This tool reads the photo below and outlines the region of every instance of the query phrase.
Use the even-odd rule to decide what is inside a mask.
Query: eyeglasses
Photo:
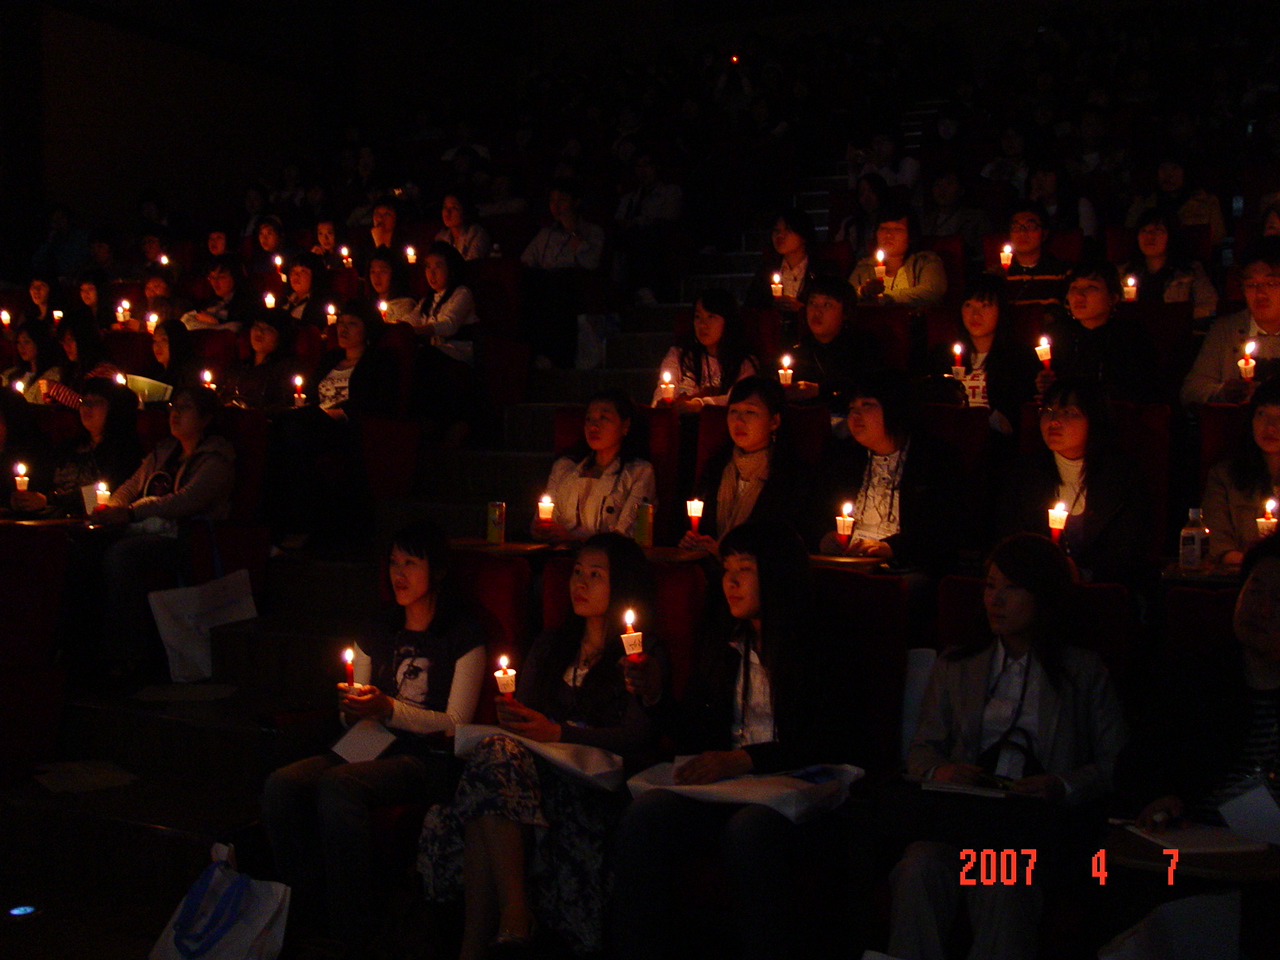
[[[193,403],[180,401],[176,403],[171,402],[168,406],[171,411],[178,412],[189,412],[196,411],[198,407]]]
[[[1043,228],[1042,224],[1037,221],[1015,221],[1010,224],[1010,232],[1040,232]]]
[[[1085,418],[1079,407],[1067,406],[1065,407],[1042,407],[1039,412],[1040,420],[1045,423],[1055,421],[1061,423],[1073,422]]]
[[[1280,278],[1271,278],[1264,280],[1256,280],[1244,281],[1242,285],[1245,291],[1252,292],[1257,292],[1261,291],[1274,292],[1280,289]]]

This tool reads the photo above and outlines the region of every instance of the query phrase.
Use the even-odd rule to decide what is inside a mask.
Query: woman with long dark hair
[[[3,386],[20,393],[29,403],[44,404],[44,393],[41,389],[39,381],[43,380],[47,383],[59,381],[62,375],[61,365],[65,360],[46,327],[40,323],[28,321],[17,327],[14,339],[19,362],[6,371],[3,378]]]
[[[457,192],[445,194],[442,199],[441,216],[442,228],[435,236],[435,241],[448,244],[465,260],[475,260],[489,257],[493,247],[493,242],[484,227],[478,223],[479,213],[470,197]]]
[[[838,713],[846,701],[828,688],[833,672],[822,668],[823,645],[815,619],[806,549],[798,535],[782,525],[751,522],[732,529],[721,542],[728,623],[704,634],[684,695],[676,701],[663,688],[660,665],[647,660],[626,662],[627,681],[663,733],[674,742],[676,755],[692,757],[674,770],[674,782],[686,785],[707,784],[749,773],[764,774],[849,759],[856,734]],[[788,955],[788,910],[797,845],[806,830],[764,805],[706,803],[659,789],[639,795],[625,814],[617,839],[617,882],[614,895],[614,956],[646,958],[684,955],[671,929],[676,876],[682,864],[708,848],[720,849],[730,871],[735,928],[743,944],[722,954],[769,959]]]
[[[465,262],[461,254],[446,242],[437,240],[424,252],[423,267],[429,292],[404,319],[413,326],[424,341],[451,358],[469,364],[474,362],[475,325],[479,322],[473,294],[463,282]]]
[[[758,362],[751,352],[738,305],[729,291],[713,289],[702,292],[695,301],[692,332],[668,351],[659,369],[659,385],[655,390],[653,403],[655,407],[663,402],[664,384],[670,383],[674,387],[672,403],[680,413],[696,413],[706,404],[725,406],[730,388],[740,380],[758,372]]]
[[[1136,278],[1139,302],[1171,303],[1191,301],[1194,305],[1193,314],[1196,319],[1204,319],[1215,315],[1219,298],[1217,291],[1201,263],[1193,258],[1182,225],[1173,213],[1158,209],[1147,210],[1137,221],[1134,242],[1128,261],[1120,269],[1121,274]]]
[[[55,402],[74,409],[79,406],[80,392],[88,380],[94,378],[114,378],[119,371],[105,359],[105,350],[100,329],[88,321],[69,321],[62,324],[56,334],[66,361],[61,367],[61,376],[57,382],[42,381],[46,402]]]
[[[1263,515],[1265,501],[1276,497],[1280,487],[1280,379],[1264,381],[1255,391],[1248,407],[1249,428],[1241,438],[1232,457],[1213,466],[1208,472],[1202,503],[1203,518],[1210,531],[1209,558],[1226,565],[1240,565],[1248,549],[1259,540],[1256,519]]]
[[[419,863],[428,900],[449,899],[462,892],[467,906],[461,960],[480,960],[493,944],[525,945],[540,925],[561,936],[576,952],[599,950],[603,931],[605,849],[610,833],[625,803],[625,796],[568,779],[513,738],[496,734],[479,742],[470,756],[453,802],[430,810],[423,826]],[[498,697],[498,722],[506,731],[540,742],[582,744],[632,758],[652,745],[653,722],[625,686],[619,665],[624,653],[621,638],[625,610],[633,610],[645,636],[646,662],[660,663],[652,644],[657,639],[651,569],[636,543],[614,532],[590,537],[577,552],[569,586],[573,613],[563,624],[537,639],[519,669],[515,698]]]
[[[147,377],[177,389],[199,383],[195,350],[195,341],[191,331],[180,319],[169,319],[160,322],[152,336],[152,351],[154,362],[144,373]]]

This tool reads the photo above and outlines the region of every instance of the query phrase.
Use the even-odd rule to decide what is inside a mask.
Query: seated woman
[[[785,395],[778,381],[752,375],[735,384],[729,395],[727,417],[729,437],[719,451],[707,460],[695,486],[695,497],[704,503],[698,532],[686,531],[679,544],[681,548],[717,554],[719,541],[732,529],[750,520],[796,525],[802,508],[800,470],[794,457],[780,452],[776,440],[785,407]]]
[[[44,392],[38,383],[43,380],[47,383],[59,382],[62,374],[61,365],[64,359],[46,328],[38,323],[25,322],[18,327],[14,339],[19,362],[3,373],[3,386],[21,394],[28,403],[41,404],[45,403]]]
[[[53,307],[52,300],[56,286],[54,278],[38,274],[31,279],[28,289],[29,298],[23,309],[22,316],[23,321],[42,325],[52,332],[55,325],[52,313]]]
[[[379,248],[369,257],[367,278],[370,294],[367,301],[384,322],[408,322],[416,306],[415,301],[408,295],[407,282],[403,275],[403,266],[401,260],[387,250]]]
[[[155,362],[144,371],[145,377],[168,385],[176,389],[187,386],[196,386],[199,382],[194,340],[191,332],[181,320],[169,319],[159,323],[152,337],[152,351]]]
[[[188,308],[184,299],[175,297],[171,279],[164,270],[154,269],[147,275],[144,287],[144,296],[145,306],[141,309],[131,311],[131,322],[137,322],[137,330],[145,330],[153,315],[158,323],[184,316]]]
[[[475,325],[479,322],[472,293],[462,282],[465,263],[458,251],[444,241],[436,240],[423,256],[423,267],[430,293],[416,305],[408,315],[403,317],[426,342],[453,359],[469,364],[474,362]]]
[[[992,430],[1006,437],[1012,437],[1020,420],[1023,405],[1034,398],[1036,391],[1036,375],[1042,367],[1032,348],[1015,340],[1006,295],[1006,280],[1001,276],[986,273],[976,276],[965,292],[961,307],[961,323],[957,339],[962,348],[960,365],[966,370],[962,381],[969,406],[991,408],[990,423]],[[937,373],[949,374],[956,361],[952,347],[938,349],[933,367]]]
[[[775,309],[782,313],[784,329],[797,325],[807,284],[815,277],[835,273],[835,266],[816,257],[816,238],[812,220],[806,212],[797,208],[787,208],[780,212],[772,227],[771,236],[772,252],[767,251],[761,267],[752,281],[744,300],[744,306],[759,309]],[[774,297],[772,290],[773,277],[778,274],[782,289],[781,295]]]
[[[625,536],[633,536],[637,511],[641,503],[656,504],[656,490],[653,466],[639,456],[640,452],[631,432],[635,406],[622,390],[606,390],[588,400],[584,428],[584,439],[565,450],[553,464],[546,490],[554,505],[553,517],[545,522],[534,518],[531,532],[536,539],[553,540],[582,539],[601,532],[618,532]]]
[[[484,227],[478,223],[478,212],[470,199],[454,192],[443,196],[441,212],[443,227],[435,236],[435,241],[449,244],[466,261],[487,258],[492,253],[493,242]]]
[[[137,469],[142,458],[142,451],[137,432],[137,396],[126,387],[108,379],[91,379],[85,383],[78,412],[83,432],[68,442],[62,450],[55,452],[52,484],[47,493],[40,492],[38,483],[32,483],[26,492],[14,492],[10,502],[13,509],[25,512],[37,512],[51,506],[68,515],[82,515],[86,510],[83,489],[105,482],[112,491],[124,484]]]
[[[246,272],[250,275],[261,279],[272,280],[278,279],[283,264],[292,258],[284,243],[284,228],[279,218],[272,214],[263,217],[259,220],[256,230],[256,243],[245,264]],[[280,264],[276,263],[276,258],[280,258]]]
[[[1276,497],[1280,487],[1280,380],[1267,380],[1254,391],[1249,406],[1249,431],[1240,441],[1232,458],[1214,465],[1208,472],[1202,503],[1203,518],[1210,531],[1209,555],[1211,560],[1228,566],[1239,565],[1248,549],[1259,540],[1256,519],[1263,515],[1265,501]]]
[[[386,328],[377,311],[364,302],[352,302],[342,308],[335,325],[338,348],[322,357],[317,374],[305,392],[311,403],[333,420],[342,422],[356,415],[391,416],[396,412],[398,376],[392,359],[379,343]]]
[[[626,802],[622,792],[607,792],[568,778],[511,737],[496,735],[480,741],[470,756],[453,802],[430,809],[423,827],[418,864],[428,901],[465,897],[466,918],[460,958],[470,960],[491,956],[490,945],[525,946],[539,925],[556,933],[577,953],[601,949],[605,894],[605,858],[610,835]],[[625,686],[618,665],[624,653],[620,635],[625,610],[634,610],[646,636],[644,660],[656,664],[652,574],[641,548],[618,533],[602,533],[589,538],[577,552],[570,583],[573,616],[535,641],[519,671],[515,698],[497,697],[498,723],[506,730],[534,741],[585,745],[613,752],[630,762],[653,745],[653,723]]]
[[[376,933],[385,904],[379,902],[370,811],[376,806],[446,802],[453,794],[461,768],[448,741],[459,725],[473,722],[486,671],[486,636],[478,624],[464,612],[450,567],[448,540],[436,525],[420,521],[400,530],[390,547],[389,576],[396,604],[401,608],[398,627],[361,639],[358,657],[369,659],[369,683],[338,687],[339,702],[345,724],[367,719],[380,722],[396,737],[377,759],[343,764],[330,752],[279,768],[267,779],[262,800],[262,819],[282,878],[289,884],[302,919],[349,943],[365,942]]]
[[[858,262],[849,278],[849,283],[863,302],[924,308],[941,302],[947,291],[947,276],[941,259],[931,251],[918,249],[920,234],[914,211],[908,204],[891,203],[881,208],[875,234],[875,248]],[[884,279],[877,279],[878,252],[883,252]]]
[[[141,669],[158,652],[147,644],[154,631],[147,596],[157,572],[169,577],[185,566],[186,546],[178,537],[181,522],[194,519],[217,520],[228,517],[235,480],[235,449],[229,441],[211,431],[219,404],[213,391],[202,386],[175,391],[170,406],[170,437],[161,441],[126,482],[112,491],[108,505],[93,512],[94,523],[122,528],[120,536],[106,549],[104,564],[108,600],[105,621],[107,652],[123,676]]]
[[[1118,273],[1108,262],[1098,260],[1079,264],[1066,275],[1067,292],[1065,299],[1068,315],[1051,319],[1043,328],[1052,345],[1051,367],[1037,373],[1037,392],[1042,393],[1059,377],[1087,380],[1097,384],[1110,399],[1149,403],[1156,398],[1150,363],[1135,362],[1135,358],[1151,357],[1153,348],[1145,328],[1129,315],[1116,315],[1115,308],[1122,295]]]
[[[1069,824],[1086,837],[1104,829],[1101,811],[1087,809],[1112,791],[1112,773],[1126,734],[1121,709],[1105,666],[1095,653],[1070,644],[1076,634],[1069,629],[1075,597],[1071,565],[1061,551],[1043,537],[1020,533],[998,544],[986,564],[984,602],[993,640],[986,638],[943,654],[933,667],[906,762],[907,776],[968,786],[999,786],[1015,796],[1038,799],[1037,803],[1005,801],[998,810],[964,812],[967,798],[915,792],[916,806],[900,805],[896,817],[911,843],[890,876],[893,896],[889,953],[904,960],[942,960],[962,894],[968,903],[974,938],[970,958],[1016,958],[1036,956],[1045,884],[1067,873],[1077,857],[1092,855],[1064,847]],[[1034,848],[1037,853],[1034,884],[956,886],[962,848]]]
[[[298,327],[307,325],[323,329],[327,324],[327,306],[324,298],[328,279],[328,272],[321,258],[310,252],[304,252],[296,255],[288,265],[289,288],[287,297],[281,307]]]
[[[851,439],[834,441],[821,469],[814,509],[818,514],[810,524],[811,539],[823,554],[877,557],[903,567],[913,567],[936,575],[946,571],[956,552],[954,504],[962,501],[955,453],[917,428],[917,415],[907,378],[892,371],[865,376],[850,386],[846,421]],[[832,528],[845,502],[853,503],[854,530],[844,543]]]
[[[707,290],[695,300],[692,334],[671,348],[663,359],[659,373],[659,387],[655,389],[653,403],[655,407],[664,402],[662,385],[668,381],[675,386],[673,404],[679,413],[697,413],[706,404],[724,406],[733,384],[758,372],[758,364],[747,343],[744,326],[737,303],[727,290]]]
[[[110,328],[115,319],[113,306],[107,301],[105,283],[93,276],[81,279],[77,286],[79,303],[73,310],[73,315],[92,323],[102,330]]]
[[[1056,380],[1045,393],[1040,412],[1040,431],[1044,446],[1020,458],[1012,468],[1000,499],[999,528],[1005,534],[1023,531],[1049,536],[1048,511],[1061,501],[1069,513],[1059,541],[1086,582],[1140,583],[1152,572],[1150,554],[1151,528],[1147,517],[1146,485],[1134,464],[1119,451],[1115,443],[1110,412],[1097,385],[1089,380]]]
[[[224,376],[224,383],[220,385],[221,397],[236,405],[260,410],[277,409],[294,406],[295,391],[294,378],[297,373],[297,366],[291,350],[296,330],[289,314],[284,309],[264,310],[255,317],[249,332],[249,342],[253,356]]]
[[[843,715],[848,700],[831,689],[832,671],[821,669],[823,642],[815,621],[805,546],[792,530],[769,523],[749,522],[734,529],[722,540],[723,569],[722,586],[729,616],[724,628],[702,635],[684,695],[676,699],[663,687],[661,667],[650,658],[623,663],[627,682],[679,756],[693,756],[673,772],[677,785],[708,784],[746,774],[768,774],[823,763],[856,762],[858,733]],[[702,802],[664,790],[651,790],[637,797],[625,813],[616,841],[616,881],[613,898],[614,956],[625,959],[685,956],[672,924],[681,867],[709,849],[719,850],[729,871],[734,926],[742,943],[722,947],[716,955],[771,959],[789,955],[794,942],[789,920],[798,850],[823,818],[799,827],[764,805]]]
[[[846,282],[834,277],[817,277],[809,284],[804,297],[805,327],[798,342],[791,348],[793,383],[787,389],[788,399],[794,402],[816,401],[827,406],[835,418],[842,418],[847,408],[847,397],[844,392],[849,383],[881,365],[881,350],[874,338],[853,328],[849,321],[853,306],[852,292]]]
[[[104,347],[101,334],[97,327],[89,323],[69,321],[62,324],[58,333],[60,346],[67,362],[60,367],[60,377],[58,381],[38,381],[47,402],[60,404],[75,409],[80,403],[79,394],[87,380],[95,378],[113,379],[119,371],[104,358]]]
[[[1219,199],[1200,185],[1189,164],[1178,158],[1166,156],[1155,170],[1155,192],[1145,196],[1135,196],[1127,215],[1125,225],[1129,228],[1135,228],[1143,213],[1152,209],[1167,211],[1175,215],[1183,226],[1209,226],[1211,243],[1216,247],[1221,244],[1226,234],[1225,224]]]
[[[1219,298],[1217,291],[1200,262],[1192,257],[1186,241],[1183,227],[1172,213],[1154,209],[1144,213],[1137,221],[1134,247],[1127,262],[1119,272],[1137,279],[1138,301],[1160,303],[1192,302],[1194,319],[1211,318],[1216,312]]]

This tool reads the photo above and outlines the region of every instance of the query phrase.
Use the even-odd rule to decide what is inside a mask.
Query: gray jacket
[[[228,517],[235,478],[235,449],[229,441],[219,436],[206,436],[187,459],[179,466],[169,485],[172,491],[160,496],[146,495],[150,483],[160,474],[177,450],[178,441],[171,437],[161,440],[130,478],[111,495],[110,506],[131,506],[135,520],[139,521],[154,517],[166,520],[180,520],[199,517],[222,519]]]

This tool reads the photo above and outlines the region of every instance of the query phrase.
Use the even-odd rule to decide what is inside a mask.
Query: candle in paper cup
[[[698,531],[699,522],[703,513],[704,501],[695,498],[686,502],[687,508],[687,513],[690,520],[692,531],[696,534]]]
[[[283,261],[282,257],[277,255],[274,259],[274,262],[282,282],[288,284],[288,277],[283,268]]]
[[[23,463],[17,463],[15,466],[15,489],[19,492],[24,492],[28,490],[29,480],[27,476],[27,466]]]
[[[507,698],[512,700],[516,687],[516,670],[508,666],[509,662],[508,657],[504,655],[499,658],[499,668],[494,674],[499,692]]]
[[[55,322],[61,321],[64,315],[63,311],[59,310],[53,310],[52,313],[52,317]]]
[[[327,325],[332,325],[336,324],[337,318],[337,312],[334,304],[328,304],[326,309]]]
[[[886,274],[886,269],[884,265],[885,255],[883,249],[878,249],[875,255],[877,263],[874,269],[874,275],[877,280],[884,281]]]
[[[634,630],[635,612],[629,609],[624,616],[626,628],[621,637],[626,655],[631,658],[637,658],[643,654],[643,633]]]
[[[853,531],[854,525],[854,521],[852,517],[853,505],[851,502],[845,502],[842,507],[841,515],[836,517],[836,530],[837,536],[842,546],[847,545]]]
[[[781,359],[781,367],[778,371],[779,382],[783,386],[788,386],[792,385],[793,375],[791,368],[792,358],[788,355],[783,355]]]
[[[1255,341],[1248,341],[1244,347],[1245,357],[1237,362],[1241,378],[1248,380],[1253,379],[1257,362],[1253,358],[1257,346]]]
[[[1131,275],[1127,277],[1123,290],[1123,297],[1125,301],[1136,301],[1138,290],[1136,276]]]
[[[771,292],[774,297],[781,297],[783,294],[783,287],[781,274],[776,272],[772,275],[771,282]]]
[[[8,310],[0,311],[0,323],[7,328],[11,322],[11,316]]]
[[[300,375],[296,375],[293,379],[294,387],[294,398],[295,406],[300,407],[305,405],[305,397],[303,391],[304,378]]]
[[[1042,336],[1039,341],[1039,345],[1035,349],[1037,357],[1043,364],[1046,369],[1050,368],[1052,354],[1051,349],[1051,341],[1046,337]]]
[[[127,386],[127,378],[125,374],[121,373],[117,373],[115,377],[115,381],[120,385]]]
[[[99,507],[104,507],[108,505],[110,497],[110,493],[107,482],[103,481],[98,483],[95,494],[96,498],[96,505]]]
[[[344,246],[339,249],[343,267],[349,268],[352,266],[352,262],[348,247]]]
[[[157,313],[152,312],[147,315],[146,327],[149,334],[154,334],[159,322],[159,317]]]
[[[953,376],[961,380],[965,375],[965,368],[963,364],[963,345],[958,342],[953,345],[952,349],[954,358],[952,369]]]
[[[1274,513],[1277,507],[1277,501],[1274,499],[1268,499],[1264,506],[1264,516],[1256,520],[1259,537],[1264,539],[1275,533],[1277,525],[1277,519]]]
[[[1049,509],[1048,514],[1048,519],[1051,536],[1054,543],[1058,542],[1062,531],[1065,527],[1069,513],[1065,502],[1059,501],[1054,507]]]
[[[662,375],[662,382],[659,388],[659,400],[673,401],[675,394],[675,385],[672,381],[672,377],[670,371],[664,371]]]
[[[213,380],[213,375],[211,371],[206,369],[201,372],[201,379],[204,386],[210,389],[216,389],[216,385]]]
[[[1011,267],[1013,258],[1013,249],[1011,245],[1005,244],[999,256],[1002,268],[1007,270]]]
[[[406,259],[409,264],[416,264],[417,258],[416,251],[412,246],[408,246],[405,250]]]
[[[264,296],[264,304],[268,310],[273,310],[276,305],[276,298],[271,292],[267,292]]]
[[[554,508],[554,504],[549,494],[544,494],[538,504],[538,517],[539,521],[548,521],[552,520]]]

